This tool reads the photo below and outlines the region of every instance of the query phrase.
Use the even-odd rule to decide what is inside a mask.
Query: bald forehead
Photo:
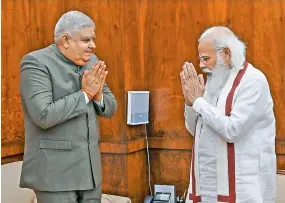
[[[201,41],[198,46],[198,49],[199,53],[203,53],[212,52],[214,49],[215,51],[215,45],[213,40],[209,39],[204,39],[206,40]]]

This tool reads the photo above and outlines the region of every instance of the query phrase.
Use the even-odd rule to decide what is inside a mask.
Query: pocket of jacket
[[[64,150],[71,150],[71,141],[67,140],[40,140],[40,143],[39,148],[42,149],[47,149]]]

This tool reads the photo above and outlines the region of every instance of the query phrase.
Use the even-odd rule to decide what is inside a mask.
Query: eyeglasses
[[[206,62],[211,58],[207,56],[202,56],[197,58],[201,61],[199,62],[202,62],[204,64],[208,63]]]
[[[208,56],[199,56],[198,58],[200,61],[201,62],[204,64],[208,63],[206,62],[211,58]],[[224,47],[221,47],[214,50],[218,51],[217,52],[224,49]]]

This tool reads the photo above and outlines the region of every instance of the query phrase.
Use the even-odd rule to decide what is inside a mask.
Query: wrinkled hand
[[[194,101],[199,97],[203,96],[205,89],[203,75],[201,74],[197,76],[197,73],[192,63],[185,62],[183,66],[182,67],[182,71],[180,74],[181,81],[183,94],[185,99],[185,103],[188,105],[193,105]]]
[[[105,69],[102,61],[99,61],[95,63],[90,70],[84,71],[84,73],[82,79],[82,88],[87,94],[90,100],[91,99],[99,92],[102,82],[104,80],[105,76]]]

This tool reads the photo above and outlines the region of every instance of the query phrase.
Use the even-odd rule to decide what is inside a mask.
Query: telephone
[[[169,203],[171,202],[170,197],[171,197],[171,193],[165,193],[159,192],[157,193],[156,193],[154,197],[151,195],[147,196],[144,201],[144,203]]]

